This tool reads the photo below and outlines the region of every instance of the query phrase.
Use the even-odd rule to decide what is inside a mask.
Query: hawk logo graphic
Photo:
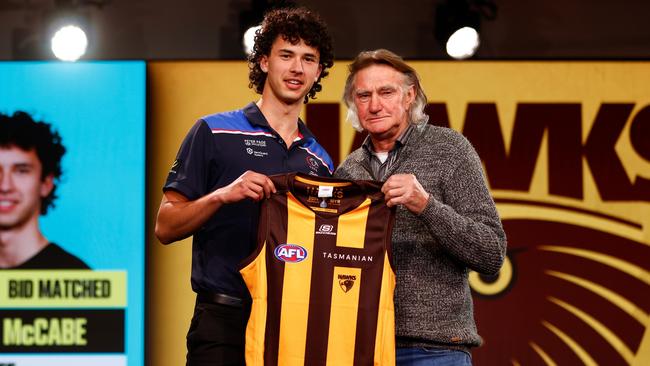
[[[356,280],[356,276],[354,275],[343,275],[339,274],[338,276],[339,284],[342,290],[346,293],[352,289]]]
[[[580,365],[622,365],[633,364],[649,326],[650,298],[650,245],[644,241],[642,225],[596,212],[556,205],[552,217],[573,217],[571,224],[534,216],[536,204],[531,201],[516,203],[527,208],[527,218],[503,218],[503,225],[507,234],[509,250],[506,261],[499,274],[492,277],[471,273],[470,283],[475,296],[475,314],[480,334],[485,340],[485,346],[478,349],[472,354],[476,364],[512,365],[555,364]]]

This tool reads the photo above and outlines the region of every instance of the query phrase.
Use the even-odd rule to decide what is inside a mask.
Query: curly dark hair
[[[46,214],[49,208],[55,206],[54,201],[57,197],[56,192],[56,186],[59,181],[62,174],[61,160],[66,151],[59,133],[52,128],[50,124],[40,121],[36,121],[27,113],[21,111],[17,111],[11,116],[0,113],[0,148],[9,148],[14,146],[26,151],[34,149],[42,165],[42,170],[41,179],[43,180],[48,176],[53,176],[53,188],[49,195],[41,200],[41,214]]]
[[[309,98],[315,99],[316,93],[322,90],[321,80],[330,73],[326,70],[332,67],[334,57],[331,37],[323,20],[315,13],[303,7],[292,7],[272,10],[266,13],[261,27],[256,33],[253,50],[248,59],[249,65],[249,87],[254,88],[258,94],[262,94],[267,75],[261,70],[260,61],[263,56],[270,56],[272,45],[279,35],[294,45],[302,40],[309,46],[318,49],[320,56],[319,63],[322,69],[321,74],[305,97],[304,103],[308,102]]]

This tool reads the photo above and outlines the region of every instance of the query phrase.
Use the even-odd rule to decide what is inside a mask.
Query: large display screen
[[[33,120],[45,122],[60,135],[65,152],[61,160],[61,177],[53,180],[57,196],[45,215],[37,215],[37,222],[6,219],[35,193],[22,186],[12,156],[29,156],[31,150],[18,148],[11,138],[0,146],[0,163],[3,175],[0,196],[0,257],[7,256],[0,272],[0,363],[19,366],[80,365],[142,365],[144,361],[144,262],[145,126],[145,63],[137,61],[120,62],[65,63],[43,62],[0,62],[0,113],[14,117],[17,110],[27,113]],[[24,258],[17,254],[34,244],[33,235],[40,235],[39,251]],[[31,232],[20,242],[14,238]]]

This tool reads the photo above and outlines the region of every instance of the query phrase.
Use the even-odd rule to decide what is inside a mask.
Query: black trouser
[[[187,336],[187,366],[245,365],[245,347],[244,349],[246,324],[250,313],[250,305],[232,306],[197,299],[194,313]]]

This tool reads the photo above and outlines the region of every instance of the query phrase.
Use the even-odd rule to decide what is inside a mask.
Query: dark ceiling
[[[194,0],[182,1],[158,0],[0,0],[0,60],[51,58],[47,45],[49,20],[57,8],[76,5],[89,24],[90,47],[85,59],[144,59],[148,60],[221,59],[244,59],[241,44],[242,20],[258,11],[267,1],[253,0]],[[650,0],[625,0],[617,2],[597,0],[585,1],[495,0],[498,10],[496,20],[483,22],[481,30],[482,44],[474,59],[650,59]],[[363,49],[388,48],[409,59],[448,59],[433,33],[436,9],[441,0],[388,1],[378,0],[333,0],[327,1],[306,0],[297,2],[319,12],[328,24],[334,37],[336,58],[350,59]]]

